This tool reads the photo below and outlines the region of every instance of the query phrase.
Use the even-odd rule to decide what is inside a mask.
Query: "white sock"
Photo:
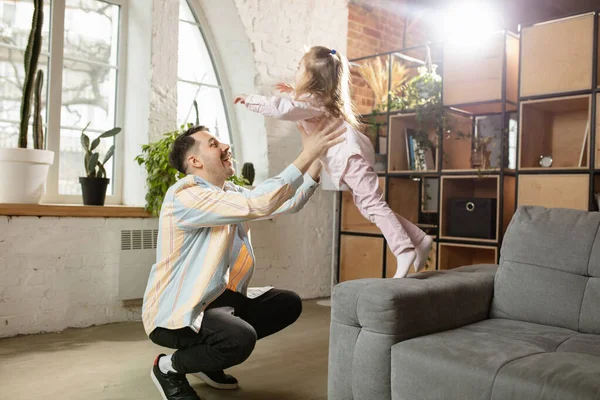
[[[159,368],[162,373],[166,374],[169,372],[173,373],[177,373],[177,372],[174,368],[171,361],[172,355],[168,355],[161,357],[159,360]]]
[[[409,270],[413,264],[415,260],[416,254],[412,248],[405,250],[397,256],[397,270],[393,278],[403,278],[407,275]]]
[[[418,272],[423,269],[427,262],[429,254],[433,241],[432,236],[425,236],[422,240],[416,247],[416,256],[414,264],[415,272]]]

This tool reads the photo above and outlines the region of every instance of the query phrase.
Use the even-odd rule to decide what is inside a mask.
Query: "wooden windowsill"
[[[136,207],[115,205],[95,206],[71,205],[49,204],[0,204],[0,215],[7,216],[27,216],[50,217],[73,217],[96,218],[152,218],[151,214],[145,211],[143,207]]]

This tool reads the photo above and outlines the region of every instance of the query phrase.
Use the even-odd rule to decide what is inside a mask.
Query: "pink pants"
[[[383,194],[379,187],[378,176],[369,162],[359,155],[354,155],[349,158],[345,173],[341,180],[350,188],[354,202],[363,216],[378,226],[384,236],[393,254],[397,256],[405,249],[413,248],[419,244],[426,235],[422,230],[401,216],[393,212],[383,198]]]

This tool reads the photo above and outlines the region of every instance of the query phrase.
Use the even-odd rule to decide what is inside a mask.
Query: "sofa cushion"
[[[589,278],[575,274],[566,273],[558,270],[543,267],[504,260],[496,276],[494,287],[494,298],[492,304],[491,316],[495,318],[515,319],[576,330],[578,329],[582,303]]]
[[[515,384],[514,370],[509,368],[505,379],[504,369],[530,357],[535,357],[531,363],[535,364],[540,355],[548,355],[539,376],[527,376],[528,384],[523,380],[518,386],[559,387],[561,380],[547,381],[551,376],[560,374],[569,363],[568,359],[583,360],[586,369],[594,373],[598,370],[589,366],[595,362],[599,367],[598,347],[600,343],[600,337],[593,335],[583,335],[575,331],[562,328],[504,319],[490,319],[453,330],[420,337],[401,342],[392,347],[392,400],[411,399],[512,399],[517,397],[503,395],[505,380],[513,382],[505,387],[512,389]],[[594,387],[590,386],[590,375],[577,364],[571,364],[571,370],[565,374],[581,382],[582,386],[581,399],[598,398],[589,395],[590,390],[600,390],[600,381],[596,375]],[[500,376],[503,380],[500,389],[495,389]],[[538,395],[521,398],[540,399]]]
[[[575,399],[582,400],[600,399],[600,357],[579,353],[563,353],[543,353],[533,355],[512,361],[502,368],[495,380],[491,400],[530,400],[534,399],[553,400]]]
[[[480,264],[457,268],[449,271],[435,271],[409,275],[409,279],[364,279],[347,281],[335,286],[332,296],[332,320],[351,326],[358,326],[369,331],[395,335],[401,340],[429,333],[450,329],[488,318],[493,292],[493,286],[497,265],[493,264]]]
[[[600,213],[566,209],[550,209],[533,206],[524,206],[519,208],[513,217],[503,240],[499,270],[496,277],[491,313],[492,318],[504,318],[562,327],[587,333],[600,333],[600,276]]]
[[[581,311],[579,317],[579,330],[582,332],[600,335],[600,277],[590,277],[588,281],[582,302]]]

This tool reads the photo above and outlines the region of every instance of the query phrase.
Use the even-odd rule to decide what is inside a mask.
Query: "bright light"
[[[442,19],[442,29],[445,40],[454,45],[458,45],[471,48],[478,45],[484,41],[495,31],[501,29],[501,14],[488,2],[480,0],[479,1],[457,2],[453,3],[443,12]]]

